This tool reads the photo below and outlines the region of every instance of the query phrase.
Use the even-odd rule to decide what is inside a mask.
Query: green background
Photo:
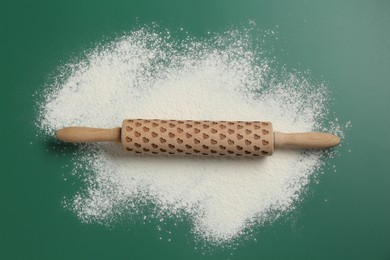
[[[236,259],[390,259],[390,130],[390,1],[239,1],[227,0],[213,1],[155,0],[133,1],[2,1],[0,5],[0,40],[1,132],[0,259],[189,259],[193,258]],[[94,224],[82,224],[73,213],[63,209],[61,202],[64,196],[71,194],[79,187],[64,183],[63,176],[70,171],[65,165],[70,163],[72,153],[58,151],[52,141],[43,138],[35,126],[37,98],[33,97],[34,93],[43,91],[44,85],[60,65],[104,40],[108,40],[145,24],[156,22],[164,28],[175,30],[181,27],[195,37],[205,37],[208,31],[221,31],[230,26],[247,24],[250,19],[263,29],[275,29],[279,38],[272,43],[277,61],[288,68],[302,71],[309,69],[314,77],[327,81],[332,90],[335,101],[332,110],[342,122],[353,121],[342,147],[336,148],[341,156],[331,159],[331,165],[336,165],[337,173],[330,166],[319,179],[319,185],[311,184],[305,199],[294,212],[279,219],[275,223],[255,230],[256,241],[238,241],[236,248],[193,249],[197,245],[189,232],[189,223],[183,223],[176,227],[167,227],[173,231],[170,242],[158,239],[162,235],[153,222],[143,225],[138,224],[108,228]]]

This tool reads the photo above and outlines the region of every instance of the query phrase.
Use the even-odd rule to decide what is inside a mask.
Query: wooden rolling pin
[[[127,151],[136,153],[159,154],[211,155],[228,156],[245,156],[255,157],[272,155],[275,148],[298,148],[321,149],[333,147],[340,143],[340,138],[332,134],[316,132],[304,133],[289,133],[273,132],[272,123],[268,122],[252,121],[211,121],[139,119],[127,119],[123,121],[122,128],[105,129],[81,127],[69,127],[58,130],[55,135],[59,140],[76,143],[85,142],[102,142],[111,141],[120,142]]]

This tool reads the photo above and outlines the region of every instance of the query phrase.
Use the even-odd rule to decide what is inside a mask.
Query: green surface
[[[1,170],[0,259],[190,259],[194,258],[235,259],[390,259],[390,163],[388,158],[390,151],[390,1],[221,1],[147,0],[143,1],[27,1],[0,1],[1,123]],[[301,71],[309,69],[314,77],[327,81],[333,91],[335,102],[332,110],[343,123],[351,119],[353,127],[348,131],[344,145],[338,149],[340,156],[331,160],[338,172],[329,169],[320,177],[318,185],[312,184],[305,199],[292,214],[281,218],[271,225],[255,230],[256,241],[240,241],[235,249],[215,249],[211,252],[196,249],[189,231],[189,222],[170,228],[173,232],[172,241],[161,240],[155,224],[120,226],[111,229],[93,224],[82,224],[73,213],[63,209],[61,202],[64,196],[71,194],[78,188],[63,181],[63,175],[69,172],[65,165],[70,163],[72,153],[61,153],[52,148],[54,144],[40,137],[34,124],[36,99],[32,95],[43,90],[45,83],[60,65],[103,40],[107,40],[146,23],[156,22],[164,27],[174,30],[181,27],[195,37],[207,36],[207,31],[221,31],[227,27],[247,24],[250,19],[263,29],[276,29],[279,39],[274,42],[274,53],[279,63]]]

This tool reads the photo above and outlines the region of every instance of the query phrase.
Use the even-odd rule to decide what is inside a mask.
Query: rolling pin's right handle
[[[340,143],[340,138],[337,136],[332,134],[319,132],[299,133],[288,133],[274,132],[274,142],[275,148],[291,148],[296,149],[296,148],[300,149],[304,148],[313,149],[322,149],[334,147]]]

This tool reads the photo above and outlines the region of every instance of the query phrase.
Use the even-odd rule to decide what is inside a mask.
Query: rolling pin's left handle
[[[121,127],[109,129],[96,128],[80,127],[67,127],[56,131],[56,135],[57,139],[67,142],[75,143],[94,142],[121,142]]]

